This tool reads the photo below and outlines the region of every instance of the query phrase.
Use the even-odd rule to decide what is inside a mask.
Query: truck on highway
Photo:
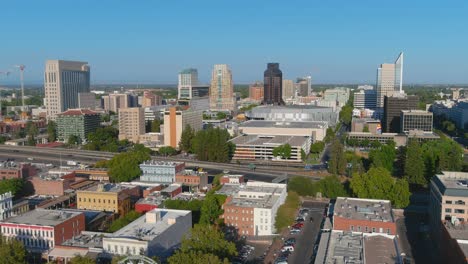
[[[78,164],[78,162],[72,160],[68,160],[66,164],[70,166],[77,166]]]

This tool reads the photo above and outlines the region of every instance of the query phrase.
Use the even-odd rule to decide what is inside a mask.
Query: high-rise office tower
[[[283,101],[289,98],[291,98],[295,96],[295,93],[294,84],[293,80],[289,80],[285,79],[284,81],[283,79],[282,89],[283,89],[282,93]]]
[[[145,123],[144,108],[134,107],[130,108],[118,108],[119,126],[119,140],[123,140],[126,139],[134,143],[138,143],[140,135],[145,134]]]
[[[263,103],[266,104],[280,105],[284,105],[284,102],[282,98],[282,73],[279,67],[279,63],[268,63],[267,68],[264,73],[264,98]]]
[[[56,115],[69,109],[77,108],[79,107],[78,94],[88,92],[90,91],[90,68],[87,62],[68,61],[58,60],[46,60],[44,81],[45,93],[45,101],[47,109],[47,118],[55,121]]]
[[[191,68],[187,69],[185,69],[180,72],[179,71],[178,80],[178,99],[191,99],[192,97],[192,90],[193,86],[197,86],[198,84],[198,73],[197,69]]]
[[[414,110],[418,109],[419,96],[415,96],[400,94],[395,94],[392,96],[384,96],[384,106],[383,127],[383,131],[386,132],[396,133],[400,133],[401,129],[401,112],[404,110]]]
[[[380,108],[384,107],[384,96],[391,96],[395,93],[404,93],[402,88],[403,78],[403,53],[400,53],[395,63],[391,64],[387,63],[383,64],[378,68],[377,73],[377,107]]]
[[[232,74],[230,70],[227,65],[223,64],[218,64],[214,66],[212,73],[211,83],[209,92],[210,98],[210,109],[216,111],[234,111],[236,103],[233,91],[233,87]]]

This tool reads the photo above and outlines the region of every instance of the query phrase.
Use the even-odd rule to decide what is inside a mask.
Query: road
[[[326,203],[314,202],[309,201],[305,201],[302,206],[304,208],[309,208],[310,212],[306,218],[303,229],[301,233],[297,235],[291,235],[291,237],[296,237],[296,242],[295,250],[288,259],[288,263],[299,264],[310,263],[312,258],[315,243],[320,232],[320,228],[321,222],[323,218],[323,214]],[[313,217],[313,222],[309,221],[310,217]]]

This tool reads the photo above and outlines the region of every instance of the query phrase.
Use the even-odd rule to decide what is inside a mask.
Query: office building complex
[[[59,141],[66,142],[70,139],[71,136],[76,136],[79,143],[86,142],[88,134],[96,131],[96,130],[100,125],[101,119],[100,114],[87,109],[70,109],[62,113],[59,113],[56,118],[57,124],[57,138]]]
[[[76,191],[77,209],[86,210],[93,210],[111,212],[118,214],[122,216],[128,213],[132,207],[131,200],[139,196],[139,186],[131,186],[107,183],[109,184],[100,183],[100,184],[91,186],[90,188]]]
[[[268,63],[267,68],[264,73],[264,96],[263,103],[270,105],[284,105],[284,102],[282,98],[282,73],[279,67],[279,63]]]
[[[139,142],[139,136],[145,134],[145,119],[144,108],[132,107],[134,108],[121,108],[118,110],[119,118],[119,140],[123,140],[126,139],[132,142],[137,143]]]
[[[198,85],[198,73],[197,69],[191,68],[187,69],[185,69],[180,72],[179,71],[178,80],[178,99],[191,99],[193,95],[192,91],[193,87]]]
[[[328,127],[328,123],[323,121],[307,121],[299,122],[295,121],[281,122],[276,121],[256,120],[252,120],[241,123],[238,128],[240,134],[253,135],[264,135],[287,136],[300,136],[307,137],[311,138],[313,142],[322,141],[326,135],[326,131]]]
[[[354,93],[354,98],[353,105],[354,103],[354,108],[363,109],[376,109],[377,105],[377,92],[374,90],[358,90],[360,91]]]
[[[96,99],[96,95],[94,93],[86,92],[84,93],[78,93],[78,108],[85,109],[89,109],[94,110],[98,108],[101,108],[101,105],[100,100]]]
[[[386,63],[380,66],[377,71],[377,107],[381,108],[384,107],[384,96],[391,96],[396,93],[404,94],[402,86],[403,80],[403,53],[401,53],[397,59],[394,64],[390,64]]]
[[[409,96],[402,94],[392,96],[385,96],[384,101],[384,114],[382,122],[383,132],[400,133],[401,129],[401,121],[400,119],[402,110],[414,110],[418,109],[418,105],[419,99],[417,96]]]
[[[210,109],[214,111],[236,111],[236,100],[234,96],[233,89],[233,83],[231,70],[224,64],[218,64],[213,67],[210,89],[209,96],[210,94]]]
[[[350,95],[350,89],[345,87],[337,87],[337,88],[325,90],[323,97],[323,101],[330,102],[334,102],[336,106],[342,107],[343,106],[348,102]]]
[[[144,94],[143,94],[141,106],[144,107],[150,107],[157,106],[162,104],[162,97],[149,91],[144,91]]]
[[[311,96],[312,95],[311,84],[311,77],[309,76],[301,78],[297,78],[295,85],[295,91],[297,91],[298,95],[302,96],[303,97]]]
[[[401,125],[400,125],[402,133],[407,133],[412,130],[416,130],[428,132],[432,132],[433,124],[433,113],[425,111],[419,110],[402,110],[400,120],[401,118]]]
[[[108,253],[119,255],[144,255],[150,257],[157,256],[161,258],[165,258],[169,256],[179,247],[182,240],[189,232],[192,226],[192,211],[163,209],[153,209],[134,221],[114,233],[110,236],[103,238],[103,249]]]
[[[29,251],[38,252],[43,252],[55,247],[55,245],[59,245],[67,240],[79,235],[83,231],[85,230],[85,215],[81,212],[75,212],[54,210],[36,209],[35,210],[27,212],[21,215],[10,218],[0,223],[2,235],[8,238],[16,239],[21,242]]]
[[[223,217],[226,225],[236,228],[239,235],[250,236],[268,236],[276,233],[275,222],[278,208],[285,202],[287,191],[286,184],[282,184],[250,181],[245,184],[224,184],[218,193],[230,193],[223,206],[224,212]]]
[[[142,173],[140,180],[146,182],[151,182],[165,184],[171,184],[176,182],[176,175],[182,174],[185,169],[185,162],[167,162],[163,161],[149,160],[151,161],[146,161],[139,165]]]
[[[453,106],[449,112],[449,118],[455,123],[458,128],[463,129],[468,129],[468,102],[464,101],[460,102],[459,102]]]
[[[179,110],[175,107],[171,107],[164,112],[164,145],[173,147],[178,149],[181,136],[183,131],[188,125],[196,131],[202,130],[203,116],[203,110],[198,110],[190,108],[184,111],[183,110]]]
[[[118,113],[118,110],[122,108],[137,107],[138,105],[138,97],[136,94],[128,93],[111,93],[111,94],[103,96],[102,97],[103,104],[104,108],[104,110],[113,112]]]
[[[368,132],[372,134],[381,134],[382,132],[380,120],[378,120],[370,118],[353,118],[351,124],[351,132]]]
[[[283,89],[282,93],[283,101],[284,101],[287,99],[293,98],[295,95],[295,89],[293,80],[290,80],[284,79],[282,85],[282,89]]]
[[[258,101],[262,101],[264,96],[264,87],[262,83],[260,82],[255,82],[254,84],[250,85],[249,90],[249,98],[252,100]]]
[[[54,120],[58,114],[72,108],[79,108],[78,93],[85,93],[90,91],[90,68],[87,62],[66,61],[60,60],[47,60],[45,67],[44,85],[45,95],[45,104],[47,108],[47,118]]]

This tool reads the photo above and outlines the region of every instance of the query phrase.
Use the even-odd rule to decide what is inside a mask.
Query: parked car
[[[292,228],[295,229],[301,229],[303,227],[303,223],[297,223],[293,225]]]
[[[301,217],[297,217],[296,220],[296,222],[304,222],[305,221],[303,217],[299,216]]]
[[[290,232],[290,234],[297,234],[301,232],[301,230],[299,229],[291,229]]]
[[[294,251],[294,247],[292,246],[283,246],[281,250],[281,252],[285,252],[287,251],[292,252]]]

